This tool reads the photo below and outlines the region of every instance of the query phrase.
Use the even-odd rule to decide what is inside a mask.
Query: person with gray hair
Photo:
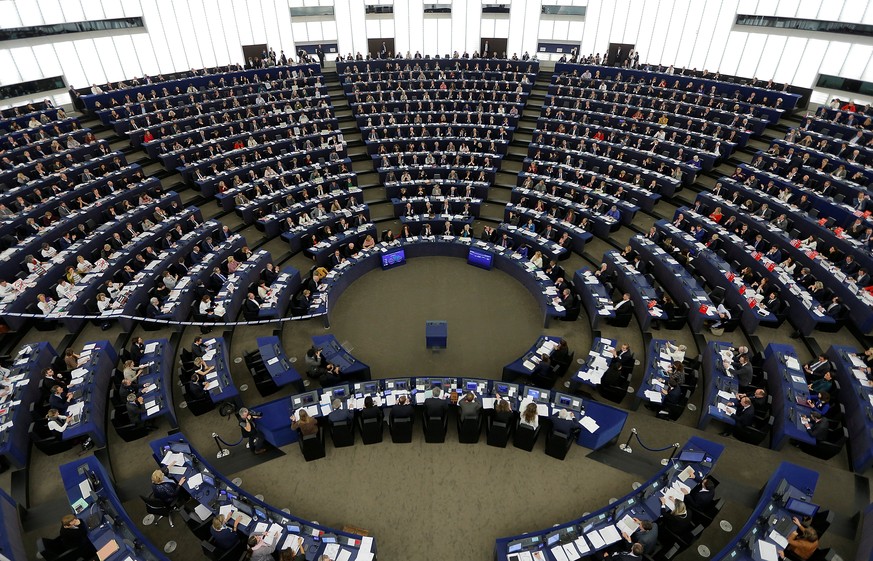
[[[261,414],[250,410],[244,407],[239,409],[238,414],[239,424],[243,438],[248,438],[247,448],[253,451],[255,455],[263,454],[266,450],[266,443],[256,424],[255,420],[261,418]]]
[[[352,410],[344,409],[342,401],[336,398],[332,402],[332,410],[328,415],[328,419],[331,424],[341,423],[347,421],[352,422],[354,418],[354,413]]]

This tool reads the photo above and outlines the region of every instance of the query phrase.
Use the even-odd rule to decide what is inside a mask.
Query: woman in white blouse
[[[811,235],[806,239],[800,242],[800,248],[804,251],[815,251],[817,247],[817,240]]]
[[[111,301],[107,298],[106,294],[101,292],[102,293],[98,293],[96,303],[98,310],[101,314],[110,307]]]
[[[526,407],[519,420],[519,425],[525,425],[537,431],[539,424],[539,416],[536,403],[531,402]]]
[[[78,272],[83,275],[87,273],[93,269],[93,264],[88,261],[80,254],[77,258],[77,265],[76,267]]]
[[[47,298],[45,294],[39,294],[37,297],[38,301],[37,306],[42,311],[44,315],[49,315],[55,307],[56,303],[53,299]]]
[[[543,266],[543,257],[541,251],[537,250],[534,254],[530,261],[536,266],[536,267],[541,269]]]
[[[46,417],[48,428],[59,433],[63,433],[68,426],[68,416],[60,415],[58,409],[50,409],[47,414]]]

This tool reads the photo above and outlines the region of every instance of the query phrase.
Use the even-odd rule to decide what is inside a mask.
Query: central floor
[[[488,271],[469,265],[462,259],[447,257],[423,257],[410,259],[407,264],[387,271],[374,270],[353,283],[339,299],[331,316],[332,332],[358,359],[371,366],[374,378],[405,376],[459,376],[499,378],[502,366],[513,361],[526,352],[543,332],[543,317],[537,299],[514,278],[499,270]],[[435,352],[425,349],[425,323],[428,319],[448,321],[448,349]]]

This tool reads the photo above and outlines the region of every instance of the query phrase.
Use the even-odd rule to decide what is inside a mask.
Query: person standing
[[[248,443],[247,447],[256,455],[263,454],[266,450],[265,441],[256,424],[255,419],[262,417],[258,412],[253,412],[246,408],[241,408],[238,413],[239,424],[243,438],[248,438]]]

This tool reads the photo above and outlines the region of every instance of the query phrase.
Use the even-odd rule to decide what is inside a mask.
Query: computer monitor
[[[478,383],[473,381],[468,381],[465,386],[468,391],[476,391],[478,387]]]
[[[505,382],[494,382],[493,387],[493,391],[502,396],[516,397],[519,393],[519,386],[516,384]]]
[[[555,544],[560,541],[560,537],[561,537],[559,533],[555,533],[548,535],[546,541],[547,546],[551,546]]]
[[[379,389],[378,382],[372,381],[363,382],[355,383],[354,386],[355,393],[368,394],[373,394],[377,393]]]
[[[555,392],[552,402],[557,406],[563,408],[578,412],[582,410],[582,402],[580,398],[575,396],[559,392]]]
[[[393,379],[385,381],[385,385],[386,389],[391,390],[409,390],[409,379]]]
[[[381,254],[381,266],[383,270],[386,270],[406,263],[405,250],[401,248],[386,252]]]
[[[527,397],[529,397],[534,400],[538,400],[540,395],[540,390],[534,389],[530,389],[530,387],[527,391]]]
[[[335,536],[323,535],[322,538],[322,542],[327,543],[336,543],[336,538]]]
[[[336,398],[341,398],[339,399],[346,397],[347,393],[347,388],[343,387],[338,387],[340,388],[334,388],[332,392],[333,397]]]
[[[304,406],[314,403],[318,401],[318,395],[317,391],[312,391],[299,394],[292,397],[292,403],[295,407]]]
[[[809,503],[796,498],[790,498],[784,508],[803,517],[812,517],[819,511],[819,506],[812,503]]]
[[[493,254],[489,252],[471,247],[468,254],[468,264],[489,270],[493,267]]]
[[[233,498],[232,502],[234,509],[244,513],[251,516],[252,510],[248,505],[238,500],[234,499]]]
[[[508,553],[514,553],[520,551],[522,547],[522,543],[520,542],[516,542],[518,543],[513,543],[509,545],[508,550],[507,548]]]
[[[298,525],[286,525],[286,529],[288,533],[298,534],[300,531],[300,526]]]
[[[702,451],[690,450],[683,450],[678,457],[680,461],[697,463],[702,461],[706,457],[706,453]]]
[[[255,516],[260,520],[262,521],[267,519],[267,515],[266,511],[261,508],[256,506],[254,509]]]

